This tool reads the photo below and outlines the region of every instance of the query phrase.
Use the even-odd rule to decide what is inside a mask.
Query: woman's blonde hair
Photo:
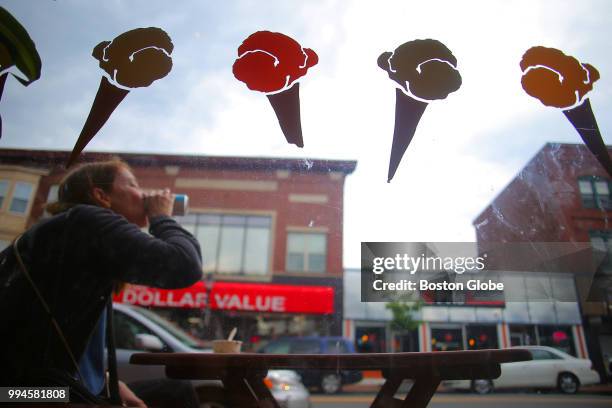
[[[106,161],[89,163],[83,164],[68,173],[62,180],[58,188],[58,201],[46,205],[46,210],[53,215],[63,212],[76,205],[83,204],[97,205],[93,197],[92,192],[95,187],[101,188],[106,192],[110,192],[117,173],[122,169],[131,170],[128,164],[118,158],[113,158]]]

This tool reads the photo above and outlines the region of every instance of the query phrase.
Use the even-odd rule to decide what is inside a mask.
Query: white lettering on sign
[[[225,295],[215,294],[214,297],[217,305],[219,309],[232,309],[248,311],[262,311],[285,312],[285,297],[281,296],[268,296],[256,295],[254,299],[248,295],[237,295],[223,294]]]
[[[206,293],[194,293],[186,292],[176,299],[175,298],[176,294],[173,292],[169,292],[164,296],[161,292],[141,291],[126,289],[123,294],[122,302],[144,306],[171,307],[183,307],[196,308],[205,307],[207,298]]]

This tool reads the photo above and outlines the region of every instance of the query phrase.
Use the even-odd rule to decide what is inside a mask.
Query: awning
[[[334,312],[334,288],[325,286],[305,286],[253,283],[215,282],[212,287],[211,310],[217,310],[288,313],[323,314],[330,314]],[[114,301],[148,307],[205,308],[207,300],[207,291],[204,283],[200,281],[186,289],[167,290],[135,285],[129,285],[118,295],[114,295]]]

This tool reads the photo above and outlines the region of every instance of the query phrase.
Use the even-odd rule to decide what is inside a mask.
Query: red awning
[[[334,287],[320,286],[303,286],[254,283],[215,282],[212,288],[211,309],[218,310],[317,314],[330,314],[334,312]],[[189,308],[205,308],[207,299],[206,287],[201,281],[188,288],[173,290],[167,290],[135,285],[129,285],[118,295],[114,297],[113,301],[143,306]]]

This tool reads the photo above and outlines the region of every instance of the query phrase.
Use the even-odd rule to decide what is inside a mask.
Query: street
[[[503,393],[505,394],[480,396],[468,394],[442,394],[434,396],[428,407],[435,408],[445,408],[450,407],[457,408],[484,407],[507,408],[532,408],[573,407],[580,408],[612,406],[612,396],[606,395],[592,395],[586,394],[566,396],[559,394],[525,394]],[[331,396],[311,395],[312,408],[365,408],[369,407],[374,398],[374,394],[348,394]]]

